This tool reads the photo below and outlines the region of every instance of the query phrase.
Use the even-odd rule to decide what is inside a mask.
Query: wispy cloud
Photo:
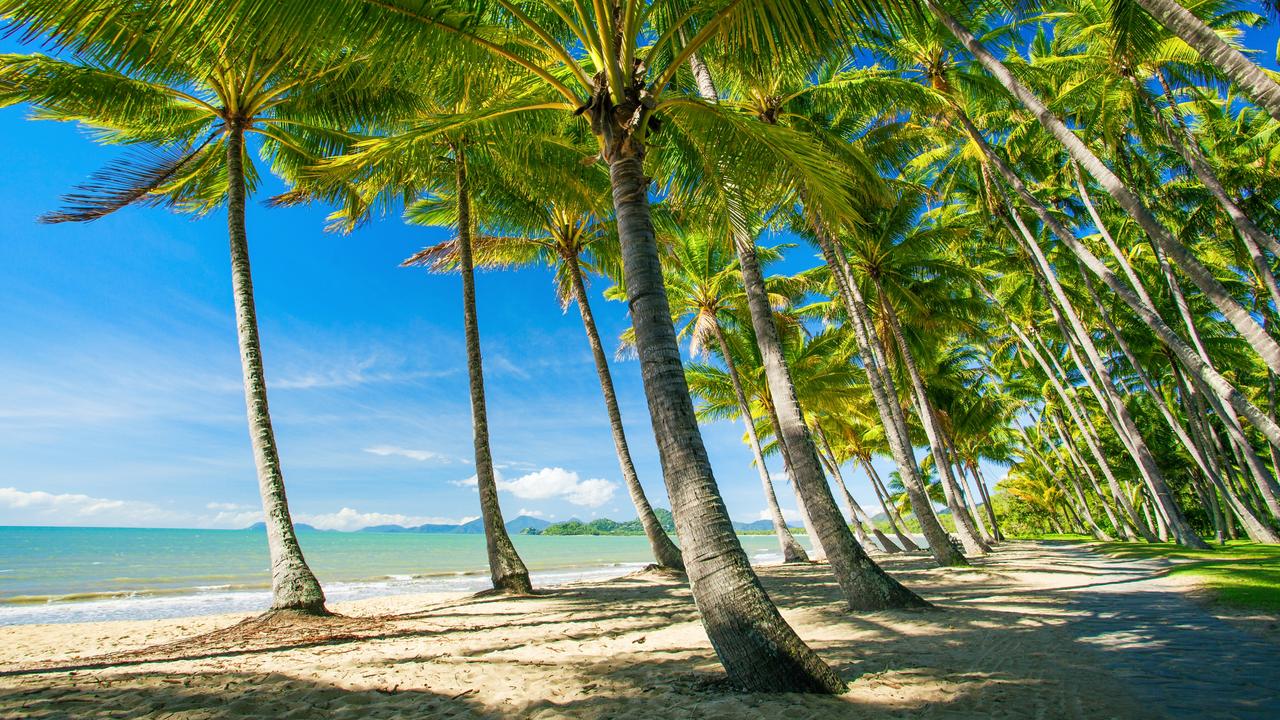
[[[363,512],[344,506],[338,512],[313,514],[302,513],[296,514],[295,521],[305,523],[322,530],[356,531],[370,526],[387,525],[396,525],[411,527],[426,524],[461,524],[476,518],[472,517],[458,519],[454,518],[427,516],[413,516],[395,513]]]
[[[8,487],[0,489],[0,524],[81,525],[100,525],[118,527],[180,527],[222,529],[240,529],[263,520],[262,511],[258,506],[227,502],[209,502],[204,505],[205,512],[168,509],[149,502],[106,498],[74,493],[51,493],[43,491],[26,491]],[[410,527],[425,524],[460,524],[474,520],[474,516],[458,517],[422,516],[397,513],[367,512],[348,507],[344,507],[334,512],[294,512],[294,522],[309,524],[321,530],[353,531],[376,525],[399,525]]]
[[[364,448],[363,451],[371,454],[386,457],[398,456],[422,462],[431,461],[442,463],[469,463],[466,459],[458,458],[438,452],[427,450],[405,448],[391,445],[377,445]]]

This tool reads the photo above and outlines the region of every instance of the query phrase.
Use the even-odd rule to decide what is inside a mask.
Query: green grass
[[[1171,575],[1189,576],[1214,594],[1215,598],[1224,605],[1242,609],[1266,612],[1280,612],[1280,546],[1266,545],[1237,541],[1208,551],[1188,549],[1171,543],[1099,543],[1094,546],[1102,552],[1121,557],[1146,559],[1163,558],[1183,562],[1171,571]]]

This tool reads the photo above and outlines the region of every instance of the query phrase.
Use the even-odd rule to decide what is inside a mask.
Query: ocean
[[[265,532],[252,530],[141,529],[46,527],[0,527],[0,625],[153,619],[263,610],[270,604],[268,562]],[[483,535],[317,532],[299,532],[304,553],[331,603],[396,594],[480,590],[490,586]],[[651,562],[647,541],[643,536],[512,536],[536,587],[590,579],[603,579],[627,574]],[[781,560],[774,536],[739,536],[753,564]]]

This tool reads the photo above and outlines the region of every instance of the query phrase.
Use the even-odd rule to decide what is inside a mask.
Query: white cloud
[[[346,506],[338,511],[331,513],[310,514],[302,513],[295,514],[295,521],[308,524],[322,530],[352,531],[375,525],[399,525],[410,527],[426,524],[460,524],[475,518],[458,519],[372,512],[362,512]]]
[[[474,488],[478,486],[478,478],[476,474],[460,480],[455,480],[447,481],[451,484],[460,487],[467,487]],[[494,475],[497,475],[496,470]]]
[[[208,502],[204,508],[207,512],[192,512],[166,509],[148,502],[100,498],[74,493],[56,494],[40,491],[24,491],[10,487],[0,489],[0,525],[15,523],[59,525],[101,525],[119,527],[180,527],[237,529],[244,528],[263,519],[262,510],[256,506],[224,502]],[[470,516],[462,519],[359,511],[347,506],[334,513],[293,513],[295,522],[310,524],[319,529],[353,531],[372,525],[392,524],[413,526],[430,523],[461,524],[476,518]]]
[[[103,498],[74,493],[51,493],[43,491],[24,491],[10,487],[0,489],[0,524],[14,523],[58,525],[100,525],[118,527],[179,527],[239,529],[262,520],[262,512],[258,507],[220,502],[210,502],[204,507],[213,513],[184,511],[165,508],[149,502]]]
[[[544,519],[553,519],[556,515],[547,513],[538,510],[525,508],[522,507],[518,510],[517,515],[521,515]]]
[[[384,457],[393,456],[403,457],[418,461],[435,461],[445,463],[451,463],[456,461],[454,457],[428,450],[411,449],[388,445],[378,445],[362,449],[364,452]]]
[[[192,518],[188,514],[169,510],[148,502],[100,498],[82,494],[68,493],[55,494],[43,491],[23,491],[12,487],[0,488],[0,513],[9,516],[9,522],[20,521],[25,524],[86,525],[98,524],[130,527],[190,525]]]
[[[565,500],[571,504],[588,507],[599,507],[611,499],[617,487],[617,483],[597,478],[582,480],[577,473],[557,467],[541,469],[510,481],[498,480],[498,487],[522,499],[541,500],[556,498]]]
[[[784,518],[789,523],[798,523],[802,522],[802,517],[798,510],[789,508],[780,508]],[[772,520],[772,514],[767,507],[758,513],[756,520]]]

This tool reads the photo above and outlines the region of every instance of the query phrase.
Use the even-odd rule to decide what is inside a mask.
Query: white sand
[[[0,627],[0,718],[124,717],[129,718],[491,718],[831,718],[835,717],[1112,718],[1152,717],[1104,668],[1090,648],[1074,642],[1063,627],[1074,611],[1056,588],[1096,580],[1097,571],[1074,567],[1036,546],[1012,544],[971,570],[936,570],[924,558],[881,559],[895,575],[943,609],[852,614],[843,610],[827,566],[761,568],[762,579],[787,619],[810,645],[851,681],[849,692],[839,697],[743,694],[730,689],[703,632],[687,589],[676,580],[652,574],[565,586],[528,599],[476,598],[455,595],[397,596],[335,605],[342,617],[304,623],[234,626],[247,616],[229,615],[173,620]]]

